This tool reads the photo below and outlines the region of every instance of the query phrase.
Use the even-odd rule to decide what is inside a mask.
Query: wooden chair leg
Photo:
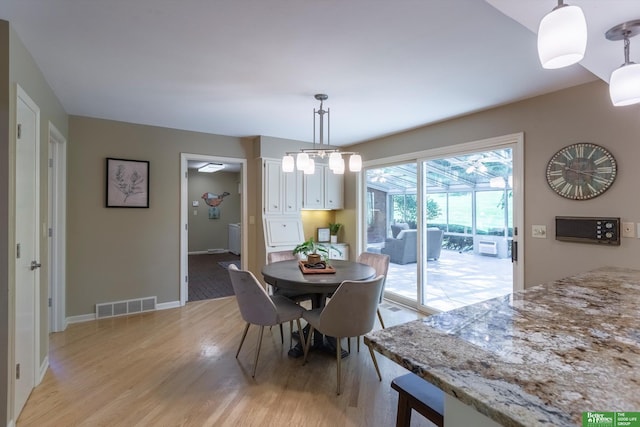
[[[368,345],[371,357],[376,371],[380,381],[382,380],[381,375],[373,349],[369,346]]]
[[[381,315],[380,309],[378,307],[377,312],[378,318],[380,322],[382,329],[385,329],[385,325],[383,321],[383,319]]]
[[[409,400],[406,394],[400,393],[398,397],[398,401],[396,423],[396,427],[410,427],[411,419],[411,413],[412,409],[409,403]]]
[[[260,351],[263,334],[264,330],[264,326],[260,326],[260,331],[258,337],[258,343],[257,345],[255,358],[253,372],[252,377],[255,378],[255,374],[256,372],[258,359]]]
[[[337,395],[340,395],[341,391],[341,360],[342,356],[341,343],[341,339],[340,337],[336,337],[336,346],[337,368]]]
[[[309,328],[309,333],[308,338],[304,347],[304,354],[303,365],[306,364],[309,351],[310,345],[313,339],[314,327],[309,324],[310,330]]]
[[[306,346],[303,330],[301,326],[300,318],[296,320],[297,323],[298,331],[300,338],[300,342],[302,346],[303,350]]]
[[[247,323],[242,336],[241,341],[240,343],[235,357],[237,358],[239,354],[242,347],[244,341],[246,337],[250,325],[251,324]]]

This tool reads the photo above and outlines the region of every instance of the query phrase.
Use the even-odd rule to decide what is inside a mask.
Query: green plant
[[[328,258],[329,252],[329,248],[323,245],[319,245],[312,236],[309,239],[297,245],[293,250],[293,254],[296,255],[300,253],[306,256],[312,254],[316,254],[321,255],[324,259]]]
[[[342,228],[343,224],[339,223],[329,223],[330,234],[333,235],[337,235],[340,229]]]

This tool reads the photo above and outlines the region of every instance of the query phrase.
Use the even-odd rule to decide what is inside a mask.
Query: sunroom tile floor
[[[446,311],[485,300],[512,292],[513,280],[513,268],[510,258],[503,259],[470,253],[462,253],[443,249],[440,258],[436,261],[431,260],[427,262],[427,278],[425,288],[425,305],[437,311]],[[417,300],[417,263],[402,265],[390,263],[386,284],[386,292],[399,295],[413,301]]]

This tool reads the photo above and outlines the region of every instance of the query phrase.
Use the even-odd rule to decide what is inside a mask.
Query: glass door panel
[[[365,250],[369,252],[384,253],[390,255],[390,264],[385,287],[385,296],[410,305],[416,305],[418,300],[417,263],[418,252],[417,241],[417,221],[418,217],[416,163],[403,164],[365,170],[366,184],[366,241]]]
[[[422,163],[424,169],[422,187],[426,207],[421,213],[424,226],[422,241],[422,281],[420,305],[428,309],[445,311],[513,292],[513,269],[511,261],[511,247],[513,220],[512,211],[512,149],[503,149],[430,160]]]

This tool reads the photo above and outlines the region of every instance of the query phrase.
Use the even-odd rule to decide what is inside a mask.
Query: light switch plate
[[[532,237],[539,238],[546,238],[546,226],[544,225],[532,225]]]
[[[631,238],[635,237],[635,230],[634,223],[632,222],[623,222],[621,225],[621,233],[622,237],[626,237]]]

